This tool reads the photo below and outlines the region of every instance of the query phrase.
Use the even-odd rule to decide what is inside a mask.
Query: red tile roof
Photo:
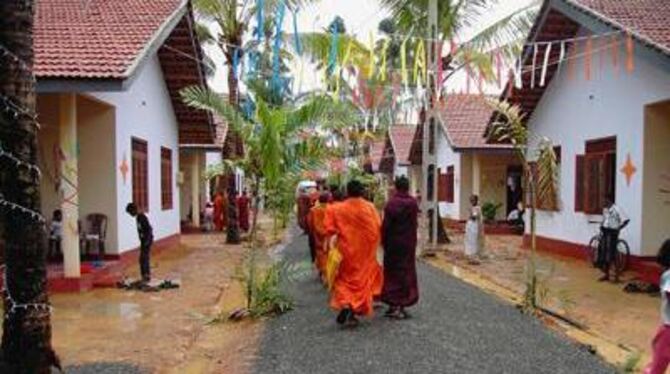
[[[37,0],[34,34],[35,62],[34,70],[37,77],[86,78],[103,78],[122,79],[128,76],[134,63],[141,55],[142,51],[172,17],[187,4],[185,0]]]
[[[670,54],[670,1],[666,0],[563,0],[567,3],[577,7],[585,12],[610,24],[616,28],[625,30],[634,33],[640,39]]]
[[[373,171],[377,171],[379,169],[382,158],[384,153],[386,140],[385,137],[372,143],[370,147],[370,161],[372,165]]]
[[[394,151],[396,162],[400,164],[405,164],[409,163],[410,152],[412,143],[416,130],[416,126],[412,125],[396,125],[390,127],[389,134]]]
[[[485,136],[486,130],[490,119],[493,113],[493,109],[486,101],[486,97],[481,95],[455,94],[447,96],[446,101],[443,103],[442,118],[443,127],[447,133],[449,141],[453,148],[458,149],[474,149],[501,148],[509,148],[509,145],[499,144],[488,144]]]

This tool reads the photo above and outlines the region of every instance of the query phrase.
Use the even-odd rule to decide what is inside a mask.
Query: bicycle
[[[614,267],[617,274],[620,274],[627,270],[630,262],[630,248],[627,242],[623,239],[619,238],[617,244],[617,252],[614,261]],[[586,248],[587,253],[589,260],[594,267],[598,267],[599,250],[601,250],[600,245],[603,235],[602,231],[598,227],[598,233],[591,238]],[[598,221],[588,221],[592,224],[596,223],[600,225],[602,223]]]

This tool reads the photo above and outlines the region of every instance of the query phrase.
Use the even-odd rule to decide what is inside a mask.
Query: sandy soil
[[[597,335],[633,354],[637,352],[641,353],[643,362],[649,352],[649,345],[659,324],[659,297],[642,294],[630,294],[623,291],[626,280],[631,279],[624,276],[621,284],[604,283],[596,282],[600,275],[598,271],[584,262],[540,252],[538,256],[538,272],[548,293],[544,303],[550,309],[586,326],[589,333]],[[524,288],[524,271],[529,252],[521,247],[521,238],[512,236],[488,236],[486,257],[479,266],[468,264],[463,255],[463,235],[454,235],[454,243],[447,246],[447,251],[441,252],[431,262],[443,269],[448,269],[444,264],[453,264],[473,272],[503,287],[516,295],[522,295]]]
[[[152,260],[154,278],[181,279],[182,288],[151,293],[111,289],[94,291],[82,294],[54,295],[52,301],[55,309],[53,317],[53,343],[65,366],[76,366],[98,362],[131,364],[151,373],[247,373],[256,352],[258,339],[263,329],[263,323],[257,321],[210,323],[217,315],[224,315],[244,305],[244,295],[237,277],[246,247],[225,245],[225,235],[188,235],[182,237],[181,244]],[[128,269],[128,276],[138,276],[135,267]]]

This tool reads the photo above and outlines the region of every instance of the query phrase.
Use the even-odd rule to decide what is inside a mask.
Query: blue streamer
[[[264,32],[264,0],[257,0],[257,28],[256,33],[257,31],[257,37],[258,41],[262,41]]]
[[[332,75],[335,69],[337,61],[338,50],[339,38],[339,30],[334,26],[332,32],[331,44],[331,48],[329,56],[329,60],[327,70],[327,74],[328,76]]]
[[[233,73],[236,79],[238,78],[239,61],[240,57],[240,52],[239,48],[235,47],[234,46],[233,56],[232,67]]]
[[[279,79],[281,63],[280,56],[281,52],[282,34],[283,24],[286,8],[286,3],[282,0],[280,3],[276,26],[275,35],[274,47],[273,62],[273,84],[276,89],[281,89],[281,83]]]
[[[296,51],[299,56],[302,56],[302,46],[298,31],[298,26],[297,17],[299,9],[297,7],[296,9],[293,13],[293,24],[295,44]]]

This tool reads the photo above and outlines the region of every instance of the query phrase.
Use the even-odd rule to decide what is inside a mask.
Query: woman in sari
[[[482,252],[484,244],[484,227],[481,207],[479,205],[479,199],[477,195],[472,195],[470,199],[471,205],[469,218],[466,224],[465,233],[465,254],[470,262],[474,264],[478,263],[477,258]]]

